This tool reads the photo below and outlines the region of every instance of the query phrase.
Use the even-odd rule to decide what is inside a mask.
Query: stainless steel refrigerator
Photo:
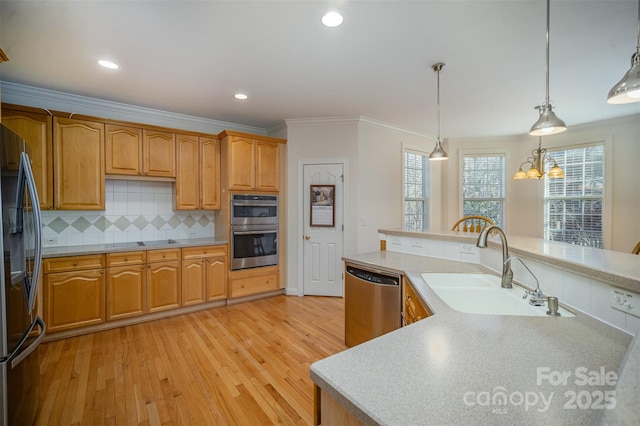
[[[0,425],[26,425],[33,424],[37,411],[39,396],[39,370],[38,347],[47,329],[37,312],[36,299],[42,259],[42,229],[39,202],[25,142],[0,123],[0,197],[2,221],[2,245],[4,252],[4,261],[0,265]]]

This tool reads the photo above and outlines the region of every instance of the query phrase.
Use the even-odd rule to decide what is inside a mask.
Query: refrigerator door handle
[[[34,231],[34,263],[27,302],[30,313],[34,310],[37,294],[38,281],[41,272],[42,254],[42,227],[41,210],[34,177],[30,164],[30,159],[24,151],[21,155],[19,171],[17,199],[16,205],[18,213],[17,221],[22,222],[23,209],[24,203],[24,185],[26,184],[31,200]]]
[[[38,315],[35,320],[24,335],[21,341],[7,358],[10,362],[10,365],[13,370],[20,362],[30,355],[33,351],[37,349],[39,344],[46,334],[46,326],[43,320]],[[23,349],[21,348],[25,343],[32,332],[36,325],[39,325],[41,330],[40,333],[34,341],[30,345]]]

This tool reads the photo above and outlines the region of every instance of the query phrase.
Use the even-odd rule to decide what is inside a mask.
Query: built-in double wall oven
[[[275,265],[278,265],[278,195],[249,194],[231,194],[231,269],[236,270]]]

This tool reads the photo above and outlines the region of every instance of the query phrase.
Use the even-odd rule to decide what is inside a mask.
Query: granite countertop
[[[170,240],[150,241],[143,241],[141,246],[138,242],[133,242],[106,244],[87,245],[79,246],[49,247],[43,249],[43,258],[48,258],[109,253],[161,249],[180,248],[215,245],[225,245],[228,241],[218,240],[212,237],[210,238],[195,238]]]
[[[464,314],[451,309],[428,286],[421,277],[422,272],[489,272],[480,265],[384,251],[345,257],[345,261],[366,266],[374,266],[405,274],[435,315],[312,364],[310,373],[313,381],[364,424],[408,425],[431,424],[597,424],[605,411],[624,413],[625,405],[620,403],[612,410],[606,410],[603,400],[598,401],[605,391],[616,392],[609,376],[618,373],[631,342],[631,336],[579,312],[572,318],[501,316]],[[609,380],[609,385],[582,383],[586,377],[601,382]]]

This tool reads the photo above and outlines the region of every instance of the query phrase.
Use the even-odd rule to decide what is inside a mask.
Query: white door
[[[303,215],[304,219],[303,234],[303,294],[308,295],[335,296],[342,297],[344,292],[342,268],[343,236],[343,164],[304,164],[303,169]],[[312,207],[312,186],[315,191],[314,202]],[[333,187],[333,194],[329,193]]]

